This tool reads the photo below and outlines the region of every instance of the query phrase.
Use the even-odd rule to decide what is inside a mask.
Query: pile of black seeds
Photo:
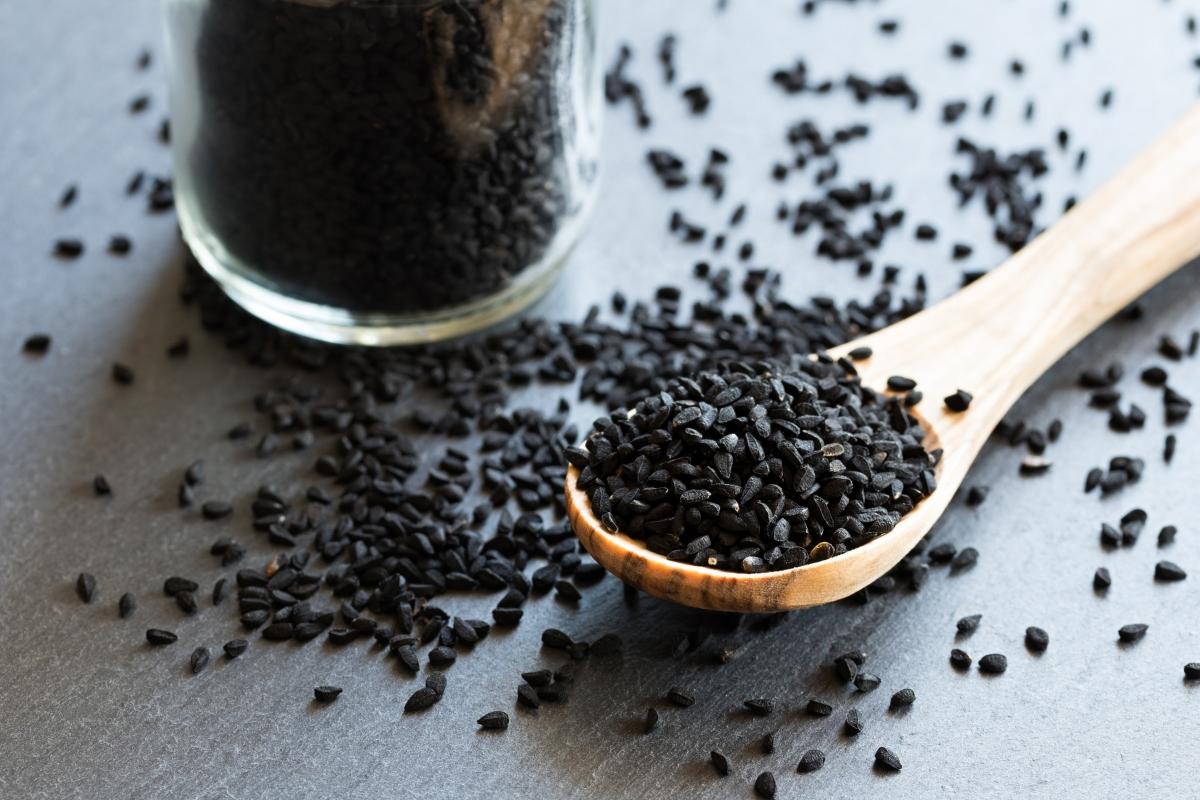
[[[176,87],[176,108],[188,148],[178,166],[180,199],[193,227],[216,237],[228,257],[261,275],[253,278],[288,296],[358,312],[410,314],[454,307],[501,292],[526,270],[560,248],[583,209],[595,172],[591,110],[558,99],[572,96],[571,82],[585,82],[592,58],[576,3],[560,0],[532,5],[509,0],[335,2],[319,6],[295,0],[213,0],[200,8],[171,6],[167,14],[179,59],[195,61],[180,67],[197,85]]]
[[[666,390],[639,403],[631,416],[618,412],[596,420],[583,448],[568,448],[567,457],[579,469],[578,486],[587,492],[593,511],[606,528],[643,539],[652,551],[697,565],[748,573],[791,568],[833,557],[891,531],[902,516],[936,488],[934,470],[941,452],[927,452],[923,445],[924,430],[897,397],[886,398],[861,384],[849,363],[823,358],[782,363],[726,363],[716,370],[673,379]]]

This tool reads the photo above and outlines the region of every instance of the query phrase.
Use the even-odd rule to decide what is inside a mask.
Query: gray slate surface
[[[184,620],[158,589],[168,573],[216,578],[207,544],[219,534],[235,534],[260,559],[269,551],[248,527],[246,486],[304,475],[314,455],[282,456],[265,464],[222,438],[234,421],[254,418],[250,398],[274,380],[207,336],[177,301],[179,251],[171,217],[150,217],[121,191],[134,169],[168,170],[168,154],[153,139],[166,99],[156,4],[10,0],[0,5],[0,430],[0,796],[6,798],[633,797],[745,797],[760,770],[775,769],[782,797],[1191,797],[1200,793],[1194,767],[1200,687],[1182,681],[1183,663],[1200,659],[1196,617],[1200,553],[1193,484],[1200,472],[1195,422],[1181,428],[1178,460],[1166,468],[1158,457],[1164,431],[1155,393],[1127,378],[1128,393],[1152,413],[1146,432],[1117,438],[1072,385],[1079,369],[1118,358],[1134,369],[1151,359],[1160,333],[1184,334],[1200,321],[1200,273],[1194,264],[1145,298],[1146,321],[1107,326],[1070,354],[1025,397],[1014,414],[1041,426],[1060,416],[1067,429],[1047,478],[1020,479],[1016,453],[998,444],[987,448],[970,479],[993,489],[978,511],[956,503],[932,536],[983,552],[976,569],[952,579],[939,570],[920,594],[798,612],[767,634],[740,633],[742,655],[720,670],[696,656],[674,661],[668,651],[700,615],[649,600],[629,609],[613,579],[587,592],[579,611],[537,600],[514,634],[495,634],[450,671],[446,701],[417,719],[399,713],[416,684],[371,649],[253,645],[244,658],[189,676],[187,653],[241,634],[231,607]],[[791,2],[734,0],[724,17],[699,0],[604,0],[602,59],[607,64],[619,39],[631,41],[657,123],[649,133],[633,130],[628,107],[608,111],[604,187],[595,220],[562,282],[534,313],[573,319],[621,283],[645,297],[651,281],[685,280],[695,255],[668,239],[664,224],[673,201],[703,219],[722,220],[736,198],[748,198],[759,261],[786,269],[789,292],[867,296],[876,285],[812,257],[771,220],[781,189],[763,182],[788,122],[812,115],[826,124],[868,120],[875,132],[843,159],[846,168],[893,179],[912,223],[929,218],[944,231],[935,247],[895,236],[882,260],[927,271],[935,298],[957,284],[948,244],[958,237],[981,245],[970,266],[989,266],[1003,257],[978,206],[959,211],[944,184],[957,129],[936,124],[941,101],[998,91],[996,119],[984,125],[972,111],[960,130],[1006,147],[1047,144],[1062,123],[1090,153],[1079,175],[1059,155],[1045,186],[1048,209],[1095,186],[1189,105],[1200,81],[1182,19],[1197,3],[1076,2],[1071,21],[1059,21],[1050,2],[831,4],[805,19]],[[557,662],[537,646],[547,624],[586,638],[625,628],[628,652],[617,668],[590,663],[568,705],[515,718],[503,735],[476,733],[474,720],[487,710],[511,708],[519,671]],[[916,116],[892,102],[858,108],[843,97],[782,99],[766,76],[800,54],[817,74],[907,70],[925,100]],[[729,198],[719,212],[699,193],[664,199],[641,159],[649,145],[670,145],[697,162],[712,144],[734,152]],[[703,80],[715,96],[708,118],[687,119],[661,85],[652,53],[659,35],[679,32],[680,82]],[[207,495],[237,502],[233,519],[209,524],[174,509],[173,492],[184,465],[201,456],[209,463]],[[1145,456],[1149,465],[1142,484],[1104,502],[1080,492],[1084,472],[1117,452]],[[962,645],[976,657],[995,650],[1009,655],[1009,673],[990,679],[949,669],[955,619],[982,612],[981,628]],[[884,686],[863,697],[833,685],[824,664],[850,646],[864,646]],[[1137,547],[1106,555],[1097,544],[1097,528],[1138,504],[1149,510],[1149,530]],[[1182,530],[1168,556],[1194,572],[1183,584],[1154,584],[1154,532],[1169,522]],[[47,254],[53,238],[83,235],[90,251],[76,263],[57,263]],[[1088,22],[1095,44],[1061,67],[1057,48]],[[738,709],[751,696],[775,696],[786,708],[769,719],[750,719]],[[52,353],[39,361],[20,354],[23,337],[40,329],[55,335]],[[1171,366],[1173,384],[1200,397],[1200,361]],[[137,250],[124,261],[103,255],[103,242],[116,230],[133,235]],[[178,629],[180,644],[151,653],[142,634],[152,624]],[[827,750],[829,763],[816,775],[795,775],[795,763],[809,746]],[[1048,653],[1033,657],[1021,645],[1025,626],[1037,624],[1052,635]],[[1151,624],[1147,638],[1134,648],[1117,647],[1116,628],[1135,620]],[[99,602],[83,607],[72,590],[82,569],[99,577]],[[870,765],[879,744],[898,752],[904,772],[882,777]],[[902,717],[885,713],[888,696],[906,685],[917,690],[917,704]],[[185,363],[167,362],[162,349],[179,334],[191,335],[194,353]],[[798,711],[810,695],[835,703],[834,717],[813,721]],[[690,687],[700,700],[686,711],[660,700],[671,685]],[[313,685],[342,684],[347,692],[328,708],[311,703]],[[853,741],[838,733],[851,705],[863,712],[867,729]],[[705,761],[714,747],[732,757],[735,775],[718,780]],[[107,374],[114,359],[138,369],[134,387],[117,387]],[[116,619],[115,600],[126,590],[142,599],[134,620]],[[124,105],[143,89],[155,96],[151,114],[130,118]],[[950,38],[968,40],[973,56],[959,66],[943,58]],[[1104,599],[1091,593],[1091,575],[1103,563],[1116,581]],[[663,724],[651,737],[635,734],[650,704],[663,710]],[[82,187],[76,208],[56,212],[58,192],[72,179]],[[116,490],[108,501],[91,497],[90,478],[103,470]],[[157,62],[146,76],[133,71],[136,52],[153,44]],[[903,20],[899,36],[882,39],[873,26],[887,15]],[[776,754],[757,756],[759,736],[780,729]],[[493,599],[472,598],[451,605],[484,616]],[[1117,91],[1114,108],[1101,114],[1095,99],[1110,84]],[[1036,97],[1039,113],[1031,125],[1020,118],[1025,97]],[[1029,65],[1023,79],[1006,74],[1014,55]]]

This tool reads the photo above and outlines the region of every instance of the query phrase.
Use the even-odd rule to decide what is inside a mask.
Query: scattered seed
[[[1162,582],[1175,582],[1184,580],[1187,576],[1186,572],[1178,565],[1170,561],[1163,560],[1157,563],[1155,569],[1155,580]]]
[[[727,757],[715,750],[710,752],[710,763],[718,774],[722,776],[728,776],[730,773],[730,765]]]
[[[905,688],[898,691],[892,695],[889,706],[892,709],[901,709],[912,705],[915,701],[915,692],[910,688]]]
[[[80,599],[85,603],[91,603],[94,598],[96,590],[96,580],[94,576],[88,573],[80,573],[77,578],[76,585],[76,592]]]
[[[337,699],[344,690],[340,687],[325,685],[314,687],[314,696],[316,701],[324,703],[330,703]]]
[[[825,763],[826,757],[823,751],[816,749],[810,749],[803,754],[798,764],[797,771],[801,773],[808,773],[813,772],[821,768]]]
[[[979,670],[986,674],[996,675],[1004,673],[1007,668],[1007,658],[1003,654],[995,653],[991,653],[980,658],[979,663]]]
[[[485,714],[477,720],[477,724],[484,730],[507,730],[510,720],[508,714],[502,711],[493,711]]]
[[[953,667],[960,671],[965,671],[971,666],[972,660],[970,656],[963,650],[956,648],[950,652],[950,662]]]
[[[192,674],[198,674],[204,670],[210,661],[210,653],[207,647],[199,647],[194,650],[191,655],[189,661],[190,667]]]
[[[777,788],[775,779],[773,775],[770,771],[765,771],[758,776],[754,785],[754,790],[757,795],[768,800],[775,797]]]
[[[137,605],[136,597],[130,593],[124,593],[120,598],[118,604],[118,609],[119,617],[123,619],[130,617],[135,612]]]
[[[901,771],[902,765],[898,757],[892,751],[885,747],[879,747],[875,754],[875,764],[885,770],[897,772]]]
[[[1118,632],[1120,642],[1131,643],[1139,641],[1146,635],[1149,625],[1140,623],[1136,623],[1126,625],[1120,628]]]
[[[167,645],[176,642],[178,638],[176,634],[172,632],[160,629],[151,628],[146,631],[146,637],[148,644],[156,646]]]
[[[1044,629],[1034,626],[1026,627],[1025,638],[1025,643],[1027,648],[1031,651],[1037,653],[1042,653],[1048,648],[1049,638],[1048,634]]]

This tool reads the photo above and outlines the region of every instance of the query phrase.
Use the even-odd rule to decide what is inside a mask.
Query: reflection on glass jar
[[[479,328],[524,307],[546,289],[578,235],[594,191],[599,123],[592,10],[589,0],[168,0],[166,7],[172,76],[172,117],[177,201],[184,235],[201,263],[240,304],[284,328],[331,341],[390,344],[440,338]]]

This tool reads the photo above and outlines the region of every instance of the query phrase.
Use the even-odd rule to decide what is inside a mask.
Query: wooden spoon
[[[565,486],[568,517],[578,537],[595,560],[627,583],[658,597],[699,608],[741,612],[774,612],[819,605],[847,597],[888,572],[928,532],[950,502],[988,436],[1019,396],[1069,349],[1136,298],[1200,253],[1200,106],[1190,112],[1116,176],[1042,235],[987,275],[929,309],[892,326],[830,351],[836,358],[861,345],[872,348],[873,356],[855,364],[865,385],[882,388],[890,375],[913,377],[926,397],[916,409],[928,431],[927,446],[945,448],[937,473],[938,487],[890,532],[835,558],[783,571],[741,574],[675,562],[646,549],[640,541],[606,531],[592,512],[587,495],[576,486],[578,469],[569,468]],[[941,399],[961,388],[975,395],[968,411],[950,413]]]

